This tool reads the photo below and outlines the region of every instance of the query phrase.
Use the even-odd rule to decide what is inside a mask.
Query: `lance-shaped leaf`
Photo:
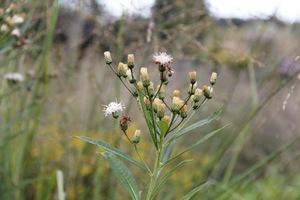
[[[118,157],[113,154],[109,152],[103,152],[102,154],[106,159],[111,167],[114,173],[117,177],[126,191],[129,193],[133,200],[140,200],[140,196],[139,194],[137,185],[135,179],[134,179],[132,174],[130,171]]]
[[[203,184],[202,184],[199,186],[190,191],[190,192],[180,199],[183,200],[190,200],[191,197],[204,188],[210,183],[208,182]]]
[[[154,189],[153,190],[152,195],[151,193],[151,198],[149,199],[153,199],[155,196],[160,190],[166,182],[171,176],[175,170],[184,164],[190,161],[193,161],[191,160],[186,160],[181,162],[168,172],[163,178],[158,181]]]
[[[168,163],[175,159],[183,154],[199,145],[207,140],[212,137],[220,131],[228,126],[229,125],[227,125],[223,127],[214,131],[209,133],[195,143],[189,147],[182,151],[166,162],[163,166],[164,166]]]
[[[204,125],[208,124],[216,119],[220,114],[222,110],[222,106],[218,111],[215,112],[207,118],[203,120],[197,122],[193,124],[181,131],[177,133],[172,137],[170,139],[168,142],[170,142],[177,139],[178,138],[184,135],[192,130],[193,130]]]
[[[107,143],[100,140],[97,140],[92,138],[81,136],[74,136],[77,138],[90,143],[92,144],[96,144],[96,145],[105,149],[115,154],[124,158],[134,164],[138,166],[146,171],[147,171],[141,164],[132,158],[124,152],[114,147],[113,147]]]
[[[172,142],[167,144],[163,149],[162,151],[162,155],[160,161],[160,163],[166,163],[169,159],[171,155],[174,148],[175,144],[176,141],[172,141]],[[157,181],[158,180],[164,168],[165,167],[162,167],[159,172],[157,177]]]

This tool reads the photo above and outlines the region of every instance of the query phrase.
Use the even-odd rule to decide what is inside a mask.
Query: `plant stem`
[[[136,144],[134,144],[134,148],[139,157],[142,161],[144,165],[148,171],[148,173],[151,177],[152,173],[147,164],[141,156],[139,152]]]
[[[151,178],[149,188],[147,195],[146,200],[150,200],[152,199],[151,195],[155,186],[155,185],[160,168],[160,161],[162,150],[162,141],[164,140],[160,140],[159,143],[158,148],[156,152],[156,156],[153,172],[151,175]]]

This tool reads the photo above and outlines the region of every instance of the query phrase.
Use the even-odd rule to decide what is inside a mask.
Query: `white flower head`
[[[5,79],[9,81],[22,82],[24,79],[22,74],[18,73],[9,73],[5,75],[4,78]]]
[[[13,19],[15,25],[16,24],[20,24],[24,22],[24,18],[18,15],[14,15],[12,19]]]
[[[118,103],[116,99],[116,102],[111,102],[107,105],[103,105],[104,109],[103,110],[105,117],[108,115],[110,115],[115,112],[122,111],[124,110],[122,109],[125,109],[124,103],[123,105],[122,102]]]
[[[21,33],[20,29],[17,28],[15,29],[11,32],[11,35],[16,37],[20,37]]]
[[[153,57],[153,59],[154,63],[162,65],[165,65],[169,63],[173,62],[173,58],[170,54],[169,56],[166,52],[158,52],[160,53],[156,53]]]

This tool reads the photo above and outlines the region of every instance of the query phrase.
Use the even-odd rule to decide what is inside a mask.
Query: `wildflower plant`
[[[173,57],[165,53],[158,53],[153,56],[153,60],[158,66],[159,77],[160,81],[155,90],[154,84],[150,79],[148,73],[147,68],[140,68],[140,80],[137,80],[133,70],[135,66],[134,55],[129,54],[127,65],[121,62],[119,63],[117,68],[112,67],[112,59],[109,51],[104,53],[106,63],[113,71],[127,89],[137,100],[141,113],[145,120],[148,128],[147,131],[136,130],[132,138],[128,137],[133,133],[128,134],[127,129],[131,121],[131,117],[123,115],[120,119],[119,124],[121,129],[130,143],[133,147],[141,161],[137,161],[124,152],[102,141],[86,137],[78,136],[77,138],[100,146],[108,151],[102,153],[125,189],[133,199],[138,200],[144,199],[149,200],[154,198],[162,188],[167,181],[178,168],[191,160],[184,160],[173,167],[170,171],[163,173],[164,168],[183,154],[189,151],[215,135],[226,126],[209,133],[184,150],[174,155],[172,155],[176,140],[183,137],[192,130],[209,123],[216,119],[221,112],[222,108],[215,112],[207,118],[188,126],[187,125],[194,115],[213,96],[213,86],[216,82],[217,74],[213,73],[210,79],[210,86],[205,86],[201,89],[197,87],[197,81],[196,72],[189,72],[189,86],[186,91],[186,97],[182,98],[179,90],[174,91],[171,99],[166,99],[165,88],[169,85],[169,80],[174,72],[170,65],[173,61]],[[146,192],[139,191],[137,184],[131,172],[118,157],[121,157],[144,170],[149,176],[149,186]],[[140,147],[137,145],[147,132],[149,133],[152,141],[153,147],[156,153],[154,165],[150,166],[144,159],[139,152]],[[112,114],[115,119],[119,117],[118,111],[123,111],[124,106],[122,103],[112,102],[104,107],[104,115]],[[198,191],[209,183],[203,183],[184,196],[182,199],[189,199]]]

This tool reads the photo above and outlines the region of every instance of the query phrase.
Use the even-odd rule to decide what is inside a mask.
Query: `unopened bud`
[[[173,97],[179,97],[180,95],[180,91],[178,90],[174,90],[173,93]]]
[[[186,118],[187,116],[187,106],[184,101],[181,100],[179,105],[180,109],[179,113],[182,118]]]
[[[179,110],[180,98],[178,97],[173,97],[173,102],[171,107],[171,111],[174,112],[178,112]]]
[[[188,94],[193,95],[195,92],[195,90],[197,86],[197,82],[193,84],[190,84],[188,91]]]
[[[213,72],[210,79],[210,84],[213,85],[216,83],[217,75],[217,73],[215,72]]]
[[[137,85],[140,91],[141,90],[143,89],[143,83],[139,81],[137,84]]]
[[[132,74],[130,69],[129,68],[126,72],[127,76],[128,79],[131,84],[135,83],[136,81],[135,75]]]
[[[164,73],[159,73],[160,79],[166,86],[168,83],[168,77],[166,72],[162,72]]]
[[[8,30],[8,26],[6,24],[2,24],[4,25],[1,25],[0,30],[2,32],[6,32]]]
[[[112,60],[111,55],[109,51],[105,51],[107,52],[104,52],[104,55],[106,64],[111,64],[112,62]]]
[[[131,70],[134,66],[134,55],[132,54],[128,54],[128,66]]]
[[[168,124],[170,121],[170,117],[168,116],[164,116],[162,119],[162,120],[167,122]]]
[[[161,86],[157,86],[158,94],[159,99],[163,100],[165,97],[164,87],[163,86],[159,87]]]
[[[140,138],[141,132],[140,130],[136,130],[134,134],[133,140],[133,144],[134,143],[136,144],[140,142]]]
[[[119,77],[124,76],[122,77],[127,77],[127,65],[125,66],[121,61],[118,66],[118,75]]]
[[[205,86],[207,85],[203,86],[203,91],[204,95],[207,99],[211,99],[212,97],[213,92],[213,88],[209,86]]]
[[[155,95],[154,87],[153,82],[150,82],[149,86],[148,87],[149,96],[152,97]]]
[[[148,87],[150,85],[150,81],[148,75],[147,68],[142,68],[140,69],[141,75],[141,77],[144,87]]]
[[[144,102],[146,106],[147,110],[150,110],[150,102],[148,98],[144,97]]]
[[[202,90],[198,88],[195,90],[195,94],[192,96],[194,96],[192,100],[196,102],[199,102],[200,98],[202,94]]]
[[[157,105],[157,116],[160,120],[161,119],[164,117],[165,109],[165,105],[161,103]]]
[[[159,103],[160,104],[161,104],[161,100],[157,98],[156,97],[153,101],[153,109],[156,114],[157,112]]]
[[[190,79],[190,83],[193,84],[197,83],[196,82],[196,73],[194,70],[193,72],[189,72]]]

